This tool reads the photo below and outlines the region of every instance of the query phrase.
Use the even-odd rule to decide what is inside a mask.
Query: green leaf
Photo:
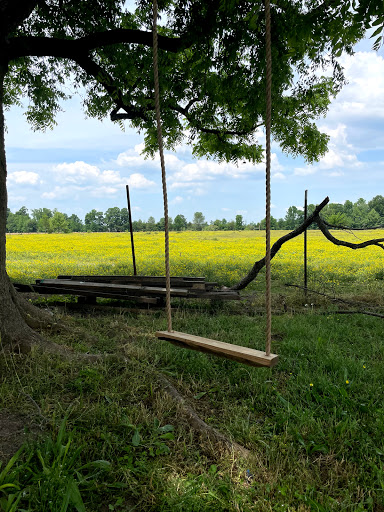
[[[9,461],[3,470],[1,471],[0,476],[0,484],[4,481],[6,476],[9,472],[14,464],[16,463],[24,449],[23,445],[13,456]],[[1,465],[0,468],[1,470]]]
[[[141,439],[138,428],[136,429],[132,438],[132,445],[136,447],[139,446]]]
[[[86,512],[86,510],[79,490],[78,486],[72,478],[68,484],[67,491],[69,494],[71,502],[75,507],[78,512]]]
[[[382,30],[383,32],[384,26],[380,26],[380,27],[376,29],[374,33],[369,37],[372,38],[373,38],[380,34],[381,34]]]
[[[173,440],[174,438],[174,434],[170,432],[163,434],[159,437],[162,439],[164,439]]]
[[[164,426],[159,428],[158,431],[162,433],[170,432],[174,431],[174,429],[173,425],[166,425]]]
[[[194,399],[198,400],[207,394],[207,392],[201,392],[199,393],[195,395],[194,394]]]

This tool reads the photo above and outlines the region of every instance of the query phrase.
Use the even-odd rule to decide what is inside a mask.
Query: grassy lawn
[[[0,467],[0,510],[11,511],[205,511],[384,511],[384,366],[383,319],[360,314],[335,314],[339,306],[319,295],[304,297],[301,291],[283,286],[286,280],[301,282],[301,252],[292,245],[281,258],[291,264],[289,273],[273,275],[273,350],[281,359],[274,369],[259,369],[175,347],[154,337],[154,331],[167,327],[164,313],[142,314],[123,311],[83,313],[54,309],[56,316],[70,328],[60,333],[44,333],[52,340],[73,350],[73,354],[96,353],[120,353],[125,359],[104,359],[91,363],[79,357],[68,359],[36,351],[31,354],[1,354],[0,410],[25,414],[27,442],[8,468]],[[221,305],[175,301],[174,329],[260,349],[264,349],[263,284],[258,281],[241,302]],[[370,262],[371,252],[344,251],[345,265],[341,265],[331,246],[316,247],[312,238],[312,270],[310,287],[359,302],[359,306],[342,305],[342,309],[370,309],[383,314],[383,283],[378,274],[374,280],[371,267],[366,264],[366,274],[344,270],[356,268],[352,257]],[[187,415],[167,394],[158,376],[165,375],[204,421],[252,452],[245,459],[208,440],[191,428]],[[222,259],[215,275],[214,259],[203,257],[206,265],[211,264],[212,277],[221,281],[232,273],[233,251],[232,256]],[[231,242],[244,257],[249,255],[241,246],[246,236],[227,234],[226,242],[215,233],[202,235],[220,239],[224,251]],[[35,249],[36,273],[48,268],[50,261]],[[191,275],[198,275],[209,267],[195,268],[191,241]],[[124,271],[119,262],[107,268],[105,273]],[[375,272],[379,272],[381,252],[375,251]],[[325,275],[329,255],[329,280],[321,281],[319,275]],[[31,275],[20,273],[16,279],[27,282]],[[12,270],[16,258],[11,250],[9,265]],[[205,244],[212,248],[217,241],[208,239]],[[95,245],[87,236],[86,248]],[[48,272],[37,277],[53,277]]]

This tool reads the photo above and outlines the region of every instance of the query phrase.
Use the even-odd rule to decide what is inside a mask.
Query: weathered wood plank
[[[159,287],[142,286],[105,283],[99,283],[75,281],[62,279],[41,279],[36,281],[36,283],[46,286],[53,286],[57,288],[63,288],[70,287],[73,289],[94,291],[96,295],[99,292],[105,292],[114,291],[117,293],[124,294],[124,293],[136,295],[166,295],[166,289]],[[173,296],[186,297],[188,294],[188,289],[177,288],[175,289],[171,289],[171,293]]]
[[[92,291],[83,289],[67,287],[43,286],[45,285],[34,284],[33,288],[35,292],[40,294],[61,295],[69,295],[89,297],[111,298],[116,299],[139,302],[149,304],[158,304],[158,297],[148,297],[136,295],[121,294],[117,293],[97,291]]]
[[[265,352],[245,347],[235,345],[219,341],[179,332],[157,331],[156,336],[157,338],[168,341],[182,347],[191,349],[234,360],[251,366],[272,367],[278,363],[278,355],[274,354],[266,355]]]
[[[106,275],[80,275],[76,276],[66,275],[59,275],[56,279],[60,279],[89,282],[111,282],[116,281],[130,283],[150,283],[163,284],[165,287],[165,276],[144,276]],[[206,277],[204,277],[171,276],[171,283],[183,285],[204,282]]]

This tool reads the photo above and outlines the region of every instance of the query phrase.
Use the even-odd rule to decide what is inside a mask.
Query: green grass
[[[331,307],[327,316],[316,314],[316,309],[301,307],[302,297],[296,290],[286,297],[288,313],[273,316],[273,351],[280,354],[279,365],[273,369],[257,369],[192,351],[183,350],[155,338],[154,332],[166,326],[164,313],[145,315],[115,313],[67,314],[62,320],[72,327],[72,333],[56,334],[50,338],[81,352],[123,352],[127,361],[111,360],[90,364],[78,359],[71,361],[37,352],[27,355],[1,354],[0,408],[24,412],[42,427],[41,440],[26,445],[4,478],[16,487],[2,487],[0,467],[0,510],[57,511],[130,511],[366,511],[379,512],[384,510],[384,405],[383,396],[384,368],[383,319],[359,315],[335,315]],[[262,349],[264,344],[264,318],[253,313],[263,301],[257,298],[239,304],[216,306],[180,303],[174,317],[174,329]],[[166,375],[205,421],[250,450],[251,457],[244,461],[195,433],[184,416],[160,386],[156,378],[158,371]],[[279,306],[280,294],[274,293],[274,307]]]

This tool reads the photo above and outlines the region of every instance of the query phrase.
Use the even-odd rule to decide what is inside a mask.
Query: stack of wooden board
[[[157,304],[162,301],[166,293],[165,282],[165,276],[71,276],[61,275],[56,279],[38,279],[32,287],[37,292],[43,294],[66,294],[84,297],[99,297],[121,299],[151,304]],[[217,289],[217,283],[205,281],[205,277],[171,277],[171,297],[223,300],[236,300],[240,299],[239,293],[229,289]]]

